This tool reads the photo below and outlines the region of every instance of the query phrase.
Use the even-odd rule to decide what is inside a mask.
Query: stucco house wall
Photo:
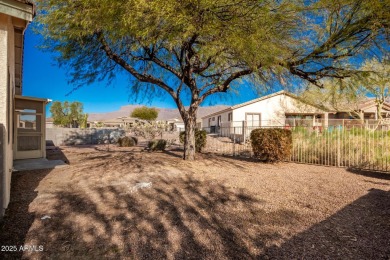
[[[0,89],[0,124],[4,125],[3,140],[3,174],[2,179],[3,193],[2,197],[3,203],[3,209],[1,209],[0,216],[4,212],[4,208],[9,204],[9,194],[13,161],[12,148],[12,143],[13,139],[12,134],[12,125],[13,121],[12,104],[13,95],[14,73],[14,53],[11,48],[14,44],[12,17],[0,13]]]
[[[233,109],[233,121],[247,121],[247,115],[252,113],[255,114],[260,114],[261,126],[284,126],[286,117],[286,113],[287,114],[313,115],[312,114],[322,115],[326,112],[317,108],[306,104],[288,95],[283,92],[279,94],[271,96],[265,99],[259,99],[259,101],[254,102],[247,105],[243,104],[240,108]]]
[[[20,64],[22,57],[15,57],[15,33],[15,29],[25,29],[29,21],[32,21],[33,11],[33,6],[22,1],[6,0],[0,0],[0,125],[3,125],[2,137],[3,141],[1,147],[3,156],[2,161],[3,167],[3,173],[0,177],[1,184],[0,201],[1,199],[0,217],[4,214],[4,210],[8,205],[10,198],[10,189],[13,160],[13,152],[12,148],[13,142],[13,115],[15,88],[15,58],[21,59],[17,64]]]
[[[230,109],[228,111],[224,110],[222,112],[216,113],[212,116],[206,117],[207,118],[202,118],[202,127],[206,127],[217,126],[218,122],[218,116],[221,116],[221,121],[223,125],[221,126],[225,126],[228,121],[228,114],[232,112]],[[209,120],[210,117],[210,122]],[[224,111],[226,112],[223,112]]]

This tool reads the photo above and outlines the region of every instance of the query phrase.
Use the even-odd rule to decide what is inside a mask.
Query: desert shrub
[[[204,130],[200,130],[196,129],[195,132],[195,146],[196,152],[201,152],[202,150],[206,145],[207,136],[207,132]],[[183,132],[180,132],[180,142],[183,143],[184,143],[185,134],[184,130]]]
[[[136,143],[134,139],[130,137],[122,137],[118,139],[118,145],[121,147],[131,147],[135,145],[136,145]]]
[[[250,136],[252,148],[254,153],[255,157],[267,162],[274,162],[281,161],[287,159],[291,155],[292,147],[292,135],[291,131],[287,129],[275,128],[268,128],[266,129],[256,129],[252,131]]]
[[[136,146],[138,143],[138,138],[136,137],[131,136],[130,138],[133,139],[133,140]]]
[[[167,127],[167,124],[158,122],[150,122],[140,121],[134,125],[131,129],[132,134],[136,135],[134,136],[139,136],[149,140],[152,140],[162,135],[165,131]]]
[[[167,141],[163,139],[159,139],[157,140],[153,140],[148,142],[148,147],[149,151],[161,151],[165,150],[165,149],[167,145]]]

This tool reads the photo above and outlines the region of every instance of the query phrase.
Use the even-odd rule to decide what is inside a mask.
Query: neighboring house
[[[286,123],[286,119],[295,119],[295,118],[311,120],[320,119],[327,119],[331,111],[315,106],[306,103],[291,93],[284,91],[279,91],[279,92],[259,98],[237,105],[228,108],[223,110],[206,116],[202,118],[202,124],[203,128],[210,128],[212,131],[221,127],[240,127],[245,126],[249,127],[272,126],[284,126]]]
[[[185,125],[182,119],[176,118],[172,119],[170,119],[164,122],[164,123],[168,124],[169,128],[170,131],[174,131],[178,132],[185,131]],[[198,129],[202,129],[202,121],[200,118],[196,123],[196,128]]]
[[[203,128],[210,133],[217,133],[221,135],[232,137],[234,134],[239,139],[247,137],[252,129],[259,127],[272,127],[297,126],[301,125],[306,126],[310,126],[319,128],[343,124],[351,119],[356,119],[352,117],[358,113],[362,113],[365,119],[377,119],[376,105],[374,100],[368,100],[359,105],[357,111],[345,110],[338,111],[310,104],[293,94],[285,91],[280,91],[275,93],[224,109],[218,112],[210,114],[202,118],[202,124]],[[385,118],[390,118],[390,104],[384,103],[382,115]],[[243,128],[246,132],[244,136],[239,136],[243,134]]]
[[[103,127],[125,128],[129,128],[133,126],[138,120],[138,119],[131,117],[117,117],[119,118],[110,119],[99,121],[89,122],[88,125],[89,125],[88,128]]]
[[[31,98],[22,96],[22,69],[24,32],[29,22],[31,22],[35,13],[34,8],[34,4],[28,0],[0,0],[0,127],[1,131],[0,140],[0,206],[0,217],[4,214],[4,210],[8,205],[10,198],[10,187],[13,164],[14,159],[36,158],[45,157],[45,111],[46,99]]]
[[[284,91],[280,91],[275,93],[224,109],[206,116],[202,118],[202,122],[203,128],[231,127],[254,126],[279,126],[292,125],[294,119],[299,120],[305,120],[308,122],[313,122],[312,126],[316,126],[320,122],[322,126],[335,124],[334,121],[345,119],[359,119],[359,115],[366,120],[377,120],[379,117],[377,111],[377,107],[374,99],[367,99],[359,104],[353,109],[347,106],[337,108],[327,108],[326,105],[322,106],[318,106],[307,103],[299,97],[291,93]],[[382,109],[382,118],[390,119],[390,103],[384,102]]]
[[[342,105],[336,109],[334,109],[338,112],[328,118],[333,119],[352,119],[352,118],[356,119],[373,120],[377,120],[380,118],[378,114],[376,101],[372,98],[369,98],[355,105],[353,109],[346,104]],[[381,114],[382,118],[386,119],[390,119],[390,102],[386,102],[382,104]]]
[[[167,124],[170,131],[178,131],[176,132],[184,131],[185,128],[184,123],[182,119],[174,118],[172,119],[171,119],[164,121],[163,122]]]

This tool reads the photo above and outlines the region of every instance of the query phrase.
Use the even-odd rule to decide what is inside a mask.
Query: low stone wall
[[[117,139],[122,136],[125,136],[125,132],[123,129],[113,128],[95,128],[87,129],[65,128],[59,128],[46,128],[46,141],[52,141],[55,146],[66,145],[78,145],[97,144],[101,144],[109,142],[112,143],[116,143]]]

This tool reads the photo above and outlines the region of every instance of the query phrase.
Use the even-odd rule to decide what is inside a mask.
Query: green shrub
[[[288,159],[291,154],[292,148],[292,134],[289,129],[273,128],[268,128],[264,129],[256,129],[252,131],[250,136],[252,148],[254,153],[255,157],[267,162],[275,162],[284,160]]]
[[[126,137],[122,137],[118,139],[118,145],[121,147],[131,147],[136,145],[138,143],[131,137],[130,137],[124,136]]]
[[[196,152],[201,152],[202,150],[206,145],[207,136],[207,132],[204,130],[200,130],[196,129],[195,132],[195,146]],[[183,131],[184,132],[180,132],[180,134],[179,138],[181,143],[184,143],[185,136],[185,132]]]
[[[167,141],[163,139],[159,139],[157,140],[153,140],[148,142],[148,147],[149,151],[164,151],[167,145]]]

